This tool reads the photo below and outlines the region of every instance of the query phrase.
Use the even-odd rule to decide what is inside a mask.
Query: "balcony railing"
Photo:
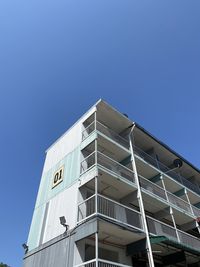
[[[167,200],[165,190],[162,188],[141,176],[139,176],[139,179],[141,188],[145,189],[147,191],[156,196],[158,196],[164,200],[166,201]]]
[[[94,195],[82,202],[78,205],[78,221],[79,223],[95,214],[99,214],[106,218],[112,219],[112,220],[123,224],[127,226],[136,228],[141,230],[143,228],[142,226],[141,215],[139,212],[106,197],[98,194],[97,197],[97,210],[96,212],[95,207],[96,195]]]
[[[98,152],[93,152],[81,162],[81,174],[88,170],[89,169],[96,164],[100,167],[104,168],[106,170],[110,173],[118,177],[133,183],[135,183],[135,179],[133,171],[116,161],[107,156],[102,153]]]
[[[143,231],[141,214],[139,212],[132,209],[108,198],[98,194],[98,196],[94,195],[84,201],[78,205],[78,223],[79,223],[89,218],[95,214],[99,214],[103,217],[111,219],[113,221],[117,222],[126,226],[132,227],[141,231]],[[153,235],[160,236],[164,236],[177,242],[184,245],[200,251],[200,239],[180,230],[174,228],[174,227],[157,220],[149,216],[146,216],[149,232]],[[97,210],[95,210],[95,206],[97,206]],[[96,196],[97,198],[97,204],[96,201]]]
[[[95,127],[95,122],[93,121],[92,123],[85,128],[82,132],[82,141],[83,141],[91,134],[92,134],[93,131],[94,133]]]
[[[193,212],[192,212],[190,204],[185,201],[184,200],[169,192],[167,192],[168,198],[170,203],[176,206],[184,211],[193,215]]]
[[[200,209],[194,206],[192,206],[193,214],[194,212],[195,217],[200,217]]]
[[[149,231],[152,234],[158,236],[165,236],[170,239],[172,239],[177,242],[188,247],[192,248],[192,249],[200,251],[200,239],[193,236],[187,233],[180,230],[175,231],[177,230],[175,228],[171,226],[154,219],[148,216],[147,215],[147,220]]]
[[[130,267],[130,266],[114,262],[106,260],[101,259],[95,260],[97,259],[95,259],[88,261],[74,266],[77,267]]]
[[[200,195],[200,188],[194,184],[189,181],[178,173],[169,169],[169,168],[155,158],[145,152],[141,149],[135,146],[134,147],[134,151],[136,155],[143,159],[147,162],[155,167],[160,171],[164,173],[167,172],[167,175],[171,177],[178,182],[196,193]]]
[[[165,190],[159,186],[145,178],[141,176],[139,176],[140,184],[141,188],[142,188],[149,192],[149,193],[166,201],[169,201],[170,204],[174,205],[180,209],[181,209],[186,212],[189,213],[190,216],[193,215],[193,211],[191,210],[191,206],[187,202],[173,194]],[[200,210],[198,210],[197,207],[195,211],[197,214],[197,209],[200,216]]]
[[[85,128],[82,133],[82,141],[86,139],[89,135],[93,133],[95,130],[112,140],[121,145],[127,149],[129,149],[129,144],[128,140],[127,140],[112,130],[108,127],[101,123],[97,121],[93,121],[90,125]]]

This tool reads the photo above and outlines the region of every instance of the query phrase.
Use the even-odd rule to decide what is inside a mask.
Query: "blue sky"
[[[22,263],[23,251],[21,245],[27,238],[45,155],[45,149],[69,127],[84,112],[101,97],[133,119],[200,168],[199,148],[200,144],[199,106],[200,92],[200,0],[154,0],[150,1],[136,0],[56,0],[20,0],[16,1],[0,0],[0,120],[1,124],[0,137],[1,192],[0,197],[0,260],[14,267],[19,267]]]

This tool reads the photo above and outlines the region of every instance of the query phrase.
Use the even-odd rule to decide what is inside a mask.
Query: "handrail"
[[[140,215],[141,215],[139,211],[133,209],[125,205],[123,205],[123,204],[118,202],[114,200],[104,196],[100,194],[97,194],[97,196],[98,196],[112,202],[122,207],[130,210],[131,211],[138,213]]]
[[[178,197],[172,193],[166,190],[166,194],[169,196],[171,196],[178,201],[184,205],[185,205],[185,209],[183,206],[176,205],[178,204],[173,203],[169,197],[168,196],[168,201],[167,200],[166,195],[164,199],[168,202],[171,204],[187,212],[189,212],[194,218],[194,216],[191,209],[190,204],[184,200]],[[165,191],[165,189],[154,183],[148,179],[147,179],[141,175],[139,175],[139,177],[151,184],[156,188],[163,191],[164,193]],[[162,196],[155,194],[157,193],[152,192],[151,193],[160,197]],[[147,189],[143,188],[147,191],[149,190]],[[142,186],[141,186],[142,188],[144,187]]]
[[[168,173],[163,172],[161,169],[160,170],[158,164],[159,165],[164,167],[165,169],[170,171],[170,169],[161,162],[157,160],[147,153],[140,148],[136,146],[134,146],[134,152],[135,152],[137,156],[141,158],[145,161],[146,161],[151,165],[159,171],[157,172],[159,172],[168,177],[172,179],[183,186],[188,188],[191,191],[199,195],[200,194],[200,190],[196,185],[192,183],[184,177],[179,174],[175,172],[174,172],[179,178],[178,180]],[[140,153],[136,151],[140,151],[151,159],[152,159],[152,161],[159,163],[157,164],[152,164],[152,163],[147,161],[148,160],[143,159]],[[186,185],[184,183],[185,181]],[[189,187],[190,186],[192,187]]]
[[[105,125],[98,121],[95,122],[98,124],[99,124],[110,131],[112,133],[116,135],[122,139],[122,140],[128,144],[128,140],[127,140],[123,137],[111,129]]]
[[[96,153],[96,151],[94,151],[91,153],[80,162],[80,164],[90,157],[91,155]]]
[[[115,262],[107,261],[109,260],[98,259],[98,262],[102,263],[100,262],[108,264],[115,265],[118,267],[131,267],[128,265],[126,265]]]
[[[96,263],[96,261],[99,263],[103,263],[107,264],[114,265],[117,267],[130,267],[129,265],[125,265],[120,263],[110,261],[101,259],[100,258],[96,260],[96,258],[91,260],[90,260],[86,262],[84,262],[80,264],[73,266],[76,267],[81,267],[91,263]]]
[[[82,201],[78,203],[78,206],[81,205],[92,198],[95,197],[96,194],[93,194],[93,195]]]
[[[112,161],[116,164],[121,166],[122,167],[126,169],[134,174],[133,170],[130,169],[124,165],[120,163],[106,155],[98,151],[97,150],[97,154],[99,154],[105,157],[106,158],[107,158]],[[98,165],[98,162],[97,163]]]
[[[88,261],[87,261],[80,264],[73,266],[76,267],[81,267],[87,264],[89,264],[97,261],[95,260],[97,259],[93,259]]]

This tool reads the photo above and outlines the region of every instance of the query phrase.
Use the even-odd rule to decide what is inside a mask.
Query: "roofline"
[[[47,153],[59,140],[77,124],[86,114],[90,112],[90,110],[91,110],[97,106],[99,102],[100,103],[102,101],[104,101],[100,98],[97,102],[88,109],[76,122],[72,124],[72,126],[70,127],[59,137],[46,149],[45,153]]]
[[[162,146],[168,150],[179,158],[187,164],[194,169],[199,173],[200,173],[200,169],[195,166],[190,162],[183,157],[178,153],[176,152],[171,148],[163,142],[161,141],[145,129],[140,125],[137,123],[135,123],[135,126],[149,136],[157,142]]]

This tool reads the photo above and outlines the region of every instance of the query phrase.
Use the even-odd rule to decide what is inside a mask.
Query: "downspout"
[[[132,163],[133,170],[135,175],[135,179],[138,190],[138,192],[137,196],[140,207],[142,218],[144,230],[146,234],[147,248],[147,252],[149,264],[150,267],[154,267],[155,266],[154,263],[153,256],[150,239],[149,234],[146,217],[144,207],[141,190],[138,176],[137,171],[134,154],[132,139],[132,134],[135,127],[135,124],[133,124],[131,128],[131,130],[129,134],[129,142],[131,151]]]

